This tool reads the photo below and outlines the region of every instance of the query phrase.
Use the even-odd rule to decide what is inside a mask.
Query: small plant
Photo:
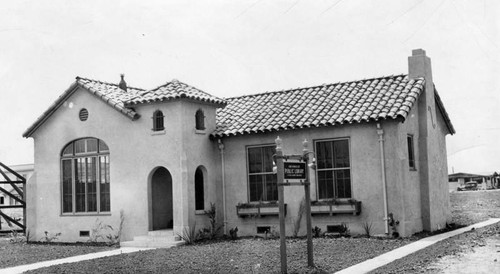
[[[90,236],[88,242],[95,243],[99,242],[99,240],[104,240],[104,231],[105,231],[113,228],[109,225],[104,224],[98,219],[96,219],[95,223],[91,230]]]
[[[19,233],[15,230],[12,230],[10,234],[9,235],[9,241],[12,243],[22,243],[26,242],[26,237]]]
[[[316,226],[312,229],[313,238],[314,237],[316,238],[321,236],[321,228],[320,228]]]
[[[61,234],[60,232],[56,233],[52,235],[50,235],[48,231],[46,231],[44,232],[45,236],[41,238],[42,243],[43,242],[50,243],[56,241]]]
[[[273,226],[266,230],[264,235],[264,239],[274,239],[280,237],[279,231],[277,231],[275,226]]]
[[[394,213],[389,213],[388,216],[388,224],[391,228],[392,232],[392,237],[395,238],[399,238],[399,232],[397,231],[397,227],[399,224],[400,223],[399,220],[395,220],[393,214]]]
[[[371,232],[373,224],[370,220],[370,222],[366,221],[363,224],[363,228],[365,232],[366,237],[370,238],[372,236]]]
[[[236,240],[238,236],[237,237],[238,227],[236,227],[231,229],[230,228],[229,234],[230,232],[230,237],[232,240]]]
[[[196,231],[196,224],[195,224],[191,227],[185,227],[182,234],[176,233],[178,237],[182,239],[185,243],[186,245],[190,245],[195,243],[195,242],[199,240],[199,235]]]
[[[348,226],[347,223],[341,223],[341,227],[339,231],[340,235],[340,236],[349,237],[350,237],[350,231]]]
[[[300,230],[301,223],[302,217],[305,211],[305,196],[301,201],[299,207],[297,215],[297,217],[295,218],[293,230],[293,237],[297,237]]]
[[[223,226],[217,222],[216,207],[214,203],[210,203],[210,208],[209,210],[205,210],[205,213],[208,217],[210,221],[210,228],[204,228],[200,230],[202,238],[206,238],[210,240],[214,239],[219,233]]]
[[[115,234],[111,233],[107,235],[106,236],[109,245],[112,246],[119,245],[119,244],[121,240],[121,236],[125,219],[124,212],[123,210],[120,210],[120,221],[117,232]],[[110,225],[109,227],[112,232],[113,230],[113,229]]]

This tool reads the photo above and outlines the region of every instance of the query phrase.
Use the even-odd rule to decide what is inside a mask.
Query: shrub
[[[210,203],[210,209],[205,211],[205,213],[208,217],[210,221],[210,228],[204,228],[200,230],[202,237],[211,240],[215,238],[219,233],[223,226],[217,222],[216,207],[214,203]]]
[[[236,227],[231,229],[230,228],[229,234],[230,232],[230,238],[233,240],[237,239],[237,237],[238,227]]]
[[[316,226],[312,229],[312,231],[313,237],[317,237],[316,238],[321,236],[321,228],[320,228]]]

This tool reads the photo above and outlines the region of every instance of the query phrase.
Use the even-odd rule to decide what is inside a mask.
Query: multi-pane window
[[[415,170],[416,168],[415,159],[414,148],[413,137],[412,135],[408,135],[407,138],[408,152],[409,166],[410,170]]]
[[[93,138],[87,138],[74,141],[67,145],[63,150],[61,158],[62,182],[62,213],[97,213],[110,211],[110,188],[109,159],[109,148],[103,141]]]
[[[153,113],[153,131],[160,131],[165,129],[164,126],[164,116],[162,112],[163,111],[158,110]]]
[[[348,139],[342,139],[340,140],[336,140],[320,141],[316,142],[317,170],[318,194],[318,199],[341,198],[351,198],[351,173],[349,149],[349,143]]]
[[[200,108],[196,113],[195,115],[196,129],[199,130],[203,130],[205,129],[205,125],[204,121],[205,117],[203,112]]]
[[[277,181],[277,176],[273,172],[273,156],[275,153],[275,146],[264,146],[260,147],[250,147],[247,149],[248,165],[249,198],[250,201],[274,201],[278,200]]]

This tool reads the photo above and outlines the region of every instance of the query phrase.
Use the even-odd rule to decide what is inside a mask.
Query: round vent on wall
[[[79,117],[81,121],[86,121],[88,118],[88,110],[84,108],[82,109],[81,109],[79,113]]]

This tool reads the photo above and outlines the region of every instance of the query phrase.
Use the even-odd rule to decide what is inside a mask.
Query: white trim
[[[152,136],[159,135],[164,135],[166,134],[166,130],[162,130],[158,131],[152,131],[151,134]]]

